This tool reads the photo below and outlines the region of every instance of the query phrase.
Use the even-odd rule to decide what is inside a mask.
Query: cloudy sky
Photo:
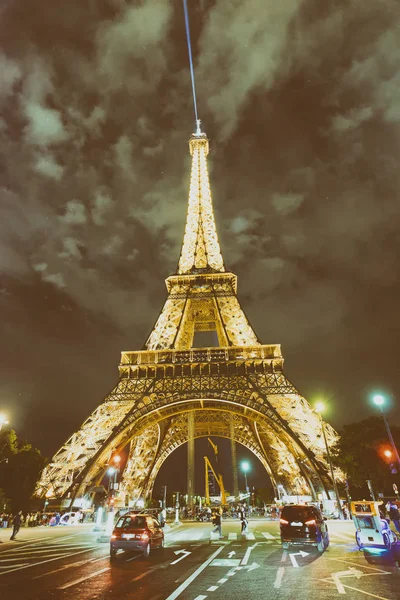
[[[28,0],[3,0],[0,10],[0,133],[1,137],[0,222],[0,405],[20,433],[51,455],[115,386],[120,350],[140,350],[165,299],[164,277],[175,271],[184,229],[190,160],[187,142],[194,123],[182,5],[181,0]],[[382,389],[392,397],[390,421],[400,423],[399,321],[400,213],[400,16],[397,0],[284,0],[189,0],[199,113],[211,142],[210,169],[216,217],[225,262],[239,277],[239,297],[263,343],[282,343],[287,375],[310,401],[323,394],[331,404],[328,419],[336,426],[372,414],[367,398],[370,390]]]

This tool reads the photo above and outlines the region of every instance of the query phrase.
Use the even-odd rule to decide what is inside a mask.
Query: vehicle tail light
[[[280,518],[280,524],[287,525],[289,522],[286,520],[282,518]]]
[[[141,539],[145,540],[149,538],[148,534],[146,532],[141,535]]]
[[[111,539],[116,539],[117,536],[114,534],[112,536],[111,534]]]
[[[311,519],[307,521],[306,520],[305,525],[316,525],[316,521],[315,519]]]

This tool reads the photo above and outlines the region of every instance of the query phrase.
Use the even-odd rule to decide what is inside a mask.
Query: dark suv
[[[127,551],[141,551],[145,557],[148,557],[152,548],[164,548],[164,533],[160,524],[155,518],[147,514],[126,514],[118,519],[112,534],[110,541],[110,557],[114,559],[119,549]]]
[[[285,505],[281,511],[280,526],[281,539],[283,548],[288,549],[290,545],[315,545],[320,553],[329,546],[329,538],[327,524],[319,509],[314,506],[298,505]]]

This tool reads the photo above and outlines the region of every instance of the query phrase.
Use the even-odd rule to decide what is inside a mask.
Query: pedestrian
[[[21,511],[20,513],[16,513],[13,518],[13,529],[12,534],[10,538],[10,540],[14,540],[20,528],[21,524]]]
[[[219,533],[219,537],[222,538],[221,516],[218,512],[217,512],[214,517],[213,522],[213,523],[215,527],[213,531],[213,533],[217,532]]]
[[[396,531],[400,534],[400,513],[397,505],[393,500],[391,503],[390,501],[389,515],[395,527]]]
[[[244,512],[242,512],[241,515],[241,535],[245,535],[247,533],[248,521],[246,517]]]

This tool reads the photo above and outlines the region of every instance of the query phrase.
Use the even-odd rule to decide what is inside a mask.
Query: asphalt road
[[[108,543],[99,542],[99,533],[93,532],[93,526],[85,525],[53,528],[45,527],[30,529],[22,528],[15,542],[9,542],[10,530],[0,532],[0,599],[5,600],[172,600],[176,598],[188,600],[258,600],[330,600],[334,598],[396,600],[400,599],[400,570],[396,562],[400,557],[400,551],[369,553],[359,551],[354,542],[354,527],[352,522],[328,521],[331,543],[325,554],[320,555],[313,549],[292,548],[287,552],[283,551],[280,543],[278,522],[250,519],[248,535],[243,539],[239,532],[240,524],[236,521],[223,521],[223,539],[210,539],[211,525],[206,523],[184,523],[166,530],[166,549],[154,551],[147,560],[138,554],[119,554],[115,562],[109,562]]]

